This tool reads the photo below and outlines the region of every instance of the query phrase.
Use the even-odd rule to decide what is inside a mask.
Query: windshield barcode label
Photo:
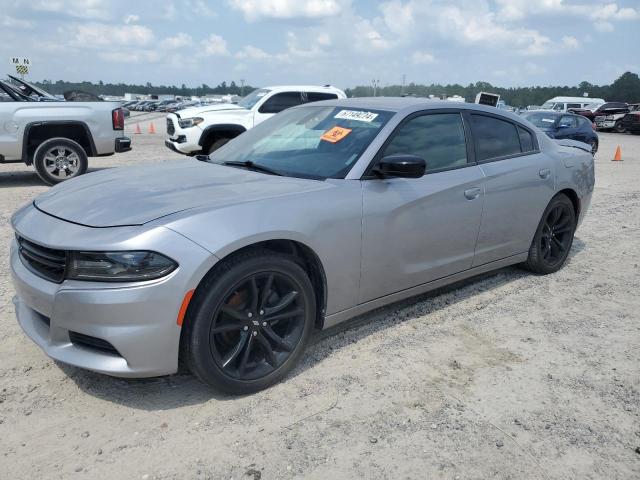
[[[363,111],[341,110],[334,118],[338,119],[353,120],[365,122],[372,122],[379,114]]]

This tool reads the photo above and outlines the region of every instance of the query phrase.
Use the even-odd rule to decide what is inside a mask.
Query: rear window
[[[478,161],[482,161],[521,153],[520,141],[516,126],[510,122],[487,116],[475,114],[471,114],[471,123],[475,145],[476,156]]]
[[[525,129],[521,127],[517,127],[522,152],[530,152],[534,150],[533,138],[530,132]]]
[[[312,102],[337,99],[338,98],[337,94],[332,93],[312,92],[308,92],[306,93],[307,97],[307,101]]]

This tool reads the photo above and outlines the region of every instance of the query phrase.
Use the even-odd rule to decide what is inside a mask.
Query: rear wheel
[[[48,184],[55,184],[63,181],[83,174],[86,172],[88,165],[87,155],[81,145],[74,141],[66,138],[59,137],[50,139],[45,141],[35,150],[33,162],[38,175],[42,180]]]
[[[573,204],[565,194],[559,194],[551,200],[543,215],[529,250],[529,255],[525,265],[532,272],[540,274],[547,274],[555,272],[563,266],[569,253],[573,241],[576,225],[576,216]]]
[[[625,133],[626,130],[625,129],[623,125],[621,120],[620,120],[616,122],[614,126],[614,131],[617,133]]]
[[[270,386],[282,379],[294,366],[302,355],[314,325],[316,308],[313,287],[304,269],[288,256],[261,250],[233,258],[220,267],[200,288],[189,316],[183,353],[191,371],[203,381],[217,389],[230,393],[241,394],[252,393]]]

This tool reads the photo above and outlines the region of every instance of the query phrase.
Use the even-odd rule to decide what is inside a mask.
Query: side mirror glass
[[[426,161],[418,156],[407,154],[396,154],[383,157],[373,172],[384,177],[416,178],[420,178],[425,174],[426,168]]]

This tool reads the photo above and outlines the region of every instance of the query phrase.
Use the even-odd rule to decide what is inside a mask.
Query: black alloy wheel
[[[201,380],[219,390],[236,394],[252,393],[270,386],[282,379],[295,365],[302,355],[314,327],[316,316],[315,291],[307,273],[296,257],[261,249],[257,249],[232,256],[214,268],[197,289],[189,307],[183,328],[181,357]]]
[[[299,288],[293,279],[277,272],[261,272],[244,279],[231,289],[219,309],[215,312],[209,335],[210,350],[212,357],[220,369],[230,377],[241,380],[253,380],[266,376],[281,366],[291,354],[301,337],[304,329],[305,306],[300,297]]]
[[[576,213],[572,202],[566,195],[560,194],[553,198],[545,210],[531,245],[528,258],[524,266],[535,273],[544,274],[552,273],[558,270],[564,265],[572,245],[576,226]]]

